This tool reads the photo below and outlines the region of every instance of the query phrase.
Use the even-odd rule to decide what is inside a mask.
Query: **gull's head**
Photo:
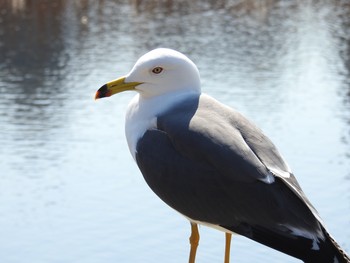
[[[181,53],[170,49],[160,48],[151,51],[139,58],[130,72],[125,76],[107,83],[104,85],[96,92],[95,99],[111,96],[117,93],[129,90],[134,90],[140,93],[141,96],[146,98],[179,91],[192,92],[200,93],[200,81],[199,72],[195,64],[187,57]]]

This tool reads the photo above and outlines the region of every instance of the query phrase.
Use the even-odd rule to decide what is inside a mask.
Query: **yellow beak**
[[[121,78],[111,81],[104,85],[96,92],[95,96],[95,100],[100,98],[107,97],[114,95],[114,94],[129,90],[134,90],[136,86],[137,86],[143,83],[139,82],[125,82],[125,77],[121,77]]]

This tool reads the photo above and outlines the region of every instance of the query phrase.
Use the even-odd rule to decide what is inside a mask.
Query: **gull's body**
[[[224,105],[207,95],[201,93],[198,69],[187,57],[175,51],[167,49],[156,49],[141,57],[127,76],[107,84],[96,93],[96,98],[105,97],[124,90],[135,90],[139,92],[129,104],[126,115],[126,135],[130,151],[149,186],[163,201],[189,219],[192,226],[190,262],[194,262],[196,248],[199,238],[196,224],[204,224],[226,232],[226,248],[225,262],[229,262],[229,244],[232,233],[237,233],[307,262],[318,263],[349,262],[349,259],[328,233],[317,212],[305,196],[290,169],[274,145],[262,131],[238,112]]]

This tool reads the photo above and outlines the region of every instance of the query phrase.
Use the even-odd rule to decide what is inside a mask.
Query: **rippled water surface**
[[[279,1],[275,0],[257,1],[156,1],[152,0],[136,1],[49,1],[3,0],[0,5],[0,262],[12,263],[83,262],[187,262],[189,225],[184,218],[161,202],[148,188],[129,153],[124,136],[124,111],[133,94],[127,93],[95,102],[93,98],[94,92],[105,82],[127,73],[139,56],[156,47],[174,48],[186,54],[198,65],[202,77],[203,91],[238,109],[259,125],[274,141],[288,161],[303,188],[322,216],[331,232],[346,251],[350,252],[350,8],[348,1]],[[235,235],[232,242],[232,262],[299,262],[297,260]],[[202,226],[198,262],[222,262],[224,246],[224,234]]]

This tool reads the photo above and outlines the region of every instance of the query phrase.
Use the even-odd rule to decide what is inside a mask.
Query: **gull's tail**
[[[350,263],[350,259],[348,255],[341,248],[337,243],[323,227],[324,237],[325,235],[325,240],[320,242],[319,245],[320,249],[318,250],[310,250],[310,253],[307,254],[303,260],[306,263]]]
[[[341,248],[337,243],[321,225],[321,231],[322,231],[317,239],[295,235],[287,234],[284,232],[275,232],[259,226],[248,226],[243,224],[239,226],[231,227],[222,226],[223,227],[236,233],[243,235],[272,248],[299,259],[306,263],[350,263],[350,258]]]

